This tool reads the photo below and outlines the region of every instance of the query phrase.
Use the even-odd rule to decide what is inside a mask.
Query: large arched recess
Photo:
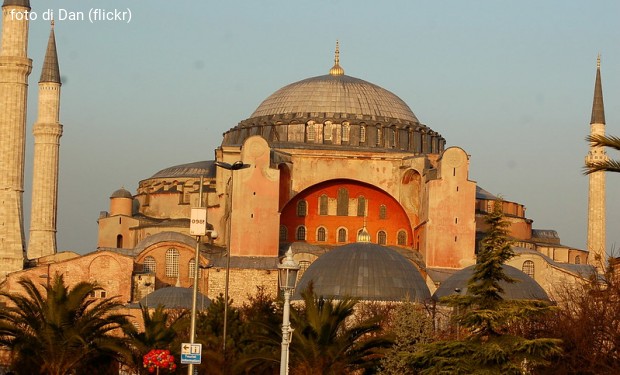
[[[378,243],[380,238],[385,238],[387,245],[411,247],[413,242],[413,235],[410,221],[407,214],[398,201],[385,191],[373,185],[349,179],[336,179],[322,182],[309,187],[294,196],[282,209],[280,218],[281,242],[290,242],[301,241],[297,237],[298,229],[303,226],[305,230],[305,242],[321,245],[340,245],[356,241],[358,231],[366,224],[372,242]],[[302,209],[305,204],[305,212],[300,212],[299,205],[303,200]],[[365,204],[359,204],[362,196]],[[343,228],[346,234],[343,241]],[[323,242],[321,234],[325,233]],[[325,210],[325,199],[328,203]],[[346,205],[346,216],[344,211]]]

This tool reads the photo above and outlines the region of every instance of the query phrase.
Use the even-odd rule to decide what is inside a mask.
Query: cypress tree
[[[505,262],[514,256],[511,246],[512,242],[508,234],[509,223],[505,220],[502,209],[502,200],[495,201],[494,210],[487,215],[488,232],[482,241],[474,272],[468,283],[467,295],[458,295],[442,298],[440,302],[455,308],[458,313],[454,315],[454,320],[465,333],[461,339],[439,341],[419,346],[415,352],[406,355],[410,366],[421,374],[523,374],[538,366],[548,365],[548,359],[561,353],[560,340],[547,338],[527,337],[512,327],[517,323],[522,325],[529,320],[548,313],[552,307],[545,302],[532,300],[505,300],[502,296],[501,280],[509,283],[516,282],[504,273],[502,266]]]

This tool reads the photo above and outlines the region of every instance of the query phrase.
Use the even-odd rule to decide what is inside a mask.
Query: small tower
[[[588,258],[588,263],[596,267],[600,272],[604,271],[606,256],[606,223],[605,196],[606,192],[605,183],[605,171],[598,171],[589,174],[588,217],[587,250],[591,253]],[[597,59],[597,67],[594,94],[590,127],[590,135],[605,135],[605,120],[602,87],[600,69],[600,54]],[[607,160],[606,152],[604,147],[591,145],[585,160],[586,165],[594,163],[599,163]]]
[[[28,258],[33,259],[55,254],[57,250],[56,239],[57,203],[59,157],[59,143],[63,128],[59,121],[60,97],[61,82],[56,47],[53,20],[39,84],[38,118],[33,127],[34,143],[34,154],[32,200],[30,232],[28,247]]]
[[[29,0],[4,0],[2,8],[2,37],[0,49],[0,235],[0,280],[8,273],[23,269],[25,246],[23,220],[23,207],[25,138],[28,79],[33,63],[27,56],[29,22],[26,13],[30,11]],[[16,14],[23,16],[17,18]]]

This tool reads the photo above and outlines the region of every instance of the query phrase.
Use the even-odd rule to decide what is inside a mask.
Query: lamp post
[[[199,257],[200,253],[200,248],[201,236],[208,235],[213,239],[217,237],[218,233],[214,230],[207,230],[207,213],[208,207],[204,208],[202,207],[203,195],[204,177],[201,175],[200,180],[199,195],[198,199],[199,203],[197,208],[192,208],[192,211],[190,223],[190,235],[196,235],[196,244],[194,262],[193,287],[192,309],[191,313],[190,334],[190,343],[195,344],[196,316],[197,304],[198,282],[198,277],[200,261]],[[193,375],[194,371],[194,364],[189,364],[188,369],[188,375]],[[208,198],[207,200],[207,207],[208,205]]]
[[[460,338],[460,323],[459,310],[459,306],[457,303],[456,308],[456,313],[457,317],[456,324],[456,335],[458,341]],[[461,289],[457,287],[454,290],[457,295],[460,295],[461,291]]]
[[[283,317],[282,330],[282,342],[280,370],[280,375],[288,375],[289,347],[293,330],[290,326],[290,298],[296,286],[297,276],[300,266],[293,258],[293,255],[291,247],[289,247],[281,264],[278,265],[279,277],[279,286],[284,295]]]
[[[227,257],[226,268],[224,306],[223,341],[223,350],[224,356],[226,351],[227,321],[228,304],[229,282],[231,250],[230,241],[231,243],[231,233],[232,211],[232,195],[234,176],[234,171],[241,169],[247,168],[250,166],[241,161],[237,161],[232,164],[220,161],[215,161],[215,166],[231,171],[230,184],[230,195],[229,200],[230,207],[227,230]]]

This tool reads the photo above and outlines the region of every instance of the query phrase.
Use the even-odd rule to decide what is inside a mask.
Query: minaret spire
[[[59,122],[60,96],[61,81],[55,40],[54,25],[52,20],[50,35],[39,84],[38,118],[33,127],[34,143],[34,156],[31,221],[28,248],[28,258],[33,259],[55,254],[57,250],[56,237],[57,202],[60,138],[62,134],[62,126]]]
[[[0,281],[9,273],[23,269],[25,256],[23,210],[24,171],[26,115],[28,87],[28,79],[33,63],[27,56],[29,24],[28,17],[14,17],[18,13],[23,15],[30,10],[29,0],[4,0],[2,8],[2,35],[0,45],[0,115],[0,146]]]
[[[594,96],[592,109],[591,124],[605,124],[605,119],[603,98],[601,78],[600,69],[601,58],[600,53],[597,58],[597,70],[596,74]]]
[[[589,174],[588,217],[587,249],[590,253],[588,257],[588,263],[596,267],[599,272],[603,272],[606,260],[606,196],[605,171],[597,171]],[[590,136],[605,136],[605,121],[600,66],[600,53],[597,58],[597,67],[590,130]],[[606,161],[607,157],[604,146],[595,146],[591,144],[588,154],[585,161],[587,165],[599,163]]]

